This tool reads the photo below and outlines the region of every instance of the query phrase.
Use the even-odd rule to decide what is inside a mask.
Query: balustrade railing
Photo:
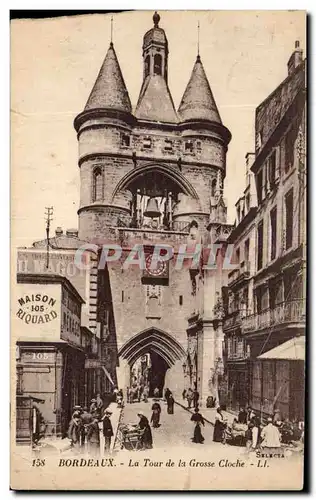
[[[267,309],[259,313],[246,316],[242,318],[242,329],[244,333],[276,325],[290,323],[303,322],[305,318],[305,300],[301,299],[297,299],[279,303],[272,309]]]

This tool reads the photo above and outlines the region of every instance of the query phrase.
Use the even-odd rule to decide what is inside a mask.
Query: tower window
[[[129,147],[131,142],[131,139],[129,135],[127,134],[122,134],[121,137],[121,145],[125,147]]]
[[[145,76],[146,78],[149,74],[150,70],[150,56],[148,55],[145,59]]]
[[[124,290],[122,290],[121,295],[121,300],[123,304],[124,301]]]
[[[179,305],[182,306],[183,304],[183,297],[181,294],[179,297]]]
[[[185,142],[185,152],[188,153],[193,153],[193,142],[189,140]]]
[[[93,173],[93,201],[97,201],[102,200],[103,196],[103,185],[102,172],[100,167],[96,167]]]
[[[144,138],[143,141],[143,148],[147,149],[151,149],[152,145],[152,143],[151,138]]]
[[[216,190],[217,180],[215,179],[213,179],[211,185],[211,196],[214,197],[216,192]]]
[[[167,139],[165,140],[164,149],[166,151],[172,151],[173,147],[173,144],[171,140]]]
[[[162,58],[160,54],[155,54],[154,59],[154,74],[157,75],[161,75],[162,73]]]

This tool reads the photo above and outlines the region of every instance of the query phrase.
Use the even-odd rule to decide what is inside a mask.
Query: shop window
[[[258,226],[257,231],[257,270],[259,270],[262,268],[263,264],[263,221],[261,221]]]
[[[292,247],[293,241],[293,189],[292,189],[286,194],[285,198],[285,202],[286,222],[286,249],[288,249]]]
[[[93,201],[98,201],[102,200],[103,196],[103,184],[102,171],[100,167],[96,167],[93,172]]]

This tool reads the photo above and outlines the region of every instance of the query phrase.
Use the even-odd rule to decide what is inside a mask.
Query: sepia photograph
[[[232,11],[138,10],[121,12],[50,11],[49,17],[13,15],[11,23],[11,485],[12,490],[154,490],[179,491],[302,490],[304,483],[307,168],[307,105],[306,12],[301,10]]]

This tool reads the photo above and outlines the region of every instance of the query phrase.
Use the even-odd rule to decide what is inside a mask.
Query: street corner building
[[[264,416],[272,415],[277,410],[284,419],[288,418],[292,421],[304,421],[306,274],[306,139],[306,63],[298,41],[288,62],[288,75],[280,84],[256,109],[255,122],[255,151],[246,154],[246,188],[236,204],[236,224],[229,237],[229,241],[234,245],[237,267],[228,274],[228,284],[222,289],[225,312],[223,327],[225,338],[225,374],[227,386],[227,407],[236,410],[250,406]]]
[[[256,110],[256,151],[247,155],[247,187],[237,203],[236,224],[228,224],[224,188],[226,160],[231,134],[222,122],[214,94],[203,65],[203,53],[197,53],[178,110],[174,105],[168,82],[169,44],[160,15],[155,12],[142,43],[143,77],[137,104],[133,110],[113,41],[111,42],[88,99],[73,121],[79,147],[80,203],[78,210],[78,230],[57,228],[54,236],[34,243],[32,248],[19,248],[17,280],[20,292],[15,319],[18,325],[17,360],[17,438],[21,443],[32,439],[32,412],[38,408],[45,422],[47,435],[64,436],[75,404],[87,405],[97,393],[110,395],[115,388],[125,390],[141,377],[146,379],[150,397],[168,387],[179,402],[185,389],[197,389],[200,406],[205,407],[210,397],[223,407],[235,409],[247,404],[268,414],[276,404],[286,414],[301,417],[303,404],[305,303],[305,61],[298,45],[290,59],[287,77]],[[176,264],[183,245],[198,245],[204,247],[216,245],[222,249],[218,256],[219,265],[203,266],[203,257],[197,266]],[[157,244],[171,246],[175,252],[169,261],[160,261],[154,270],[151,265],[154,248]],[[145,249],[145,269],[137,265],[122,266],[136,243]],[[98,245],[100,252],[85,252],[89,263],[84,270],[76,266],[76,252],[87,244]],[[101,264],[103,243],[122,248],[121,258]],[[220,262],[230,244],[235,246],[235,268],[226,269]]]

